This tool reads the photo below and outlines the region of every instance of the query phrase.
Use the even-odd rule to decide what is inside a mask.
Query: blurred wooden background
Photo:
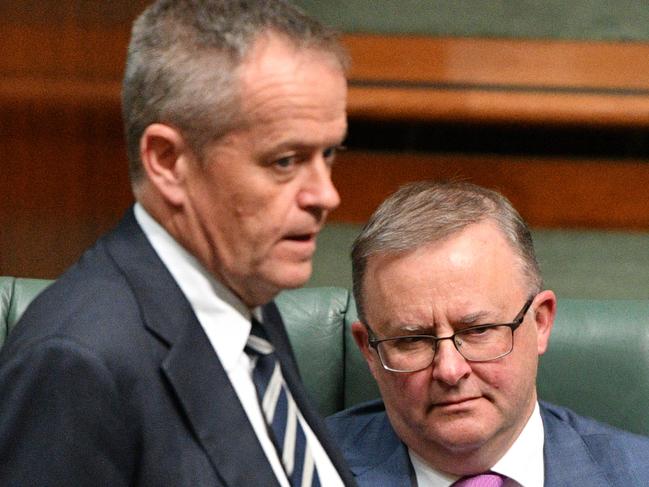
[[[649,43],[634,42],[466,38],[348,33],[343,37],[352,57],[349,104],[350,125],[349,150],[341,156],[333,174],[344,202],[332,216],[333,222],[362,223],[386,195],[407,181],[425,178],[462,178],[503,191],[535,228],[649,230],[649,67]],[[131,22],[147,1],[7,0],[0,4],[0,191],[0,274],[54,278],[103,232],[112,226],[132,201],[128,180],[119,104],[120,83]]]

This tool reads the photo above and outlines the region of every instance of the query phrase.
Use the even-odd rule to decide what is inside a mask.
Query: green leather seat
[[[540,398],[573,408],[580,413],[622,428],[649,436],[649,300],[595,300],[561,299],[548,353],[541,358],[538,382]],[[356,318],[356,309],[349,292],[345,288],[325,287],[286,291],[279,296],[277,301],[287,326],[305,384],[322,414],[327,415],[362,401],[378,397],[378,390],[349,332],[350,325]],[[52,281],[0,277],[0,346],[28,303]]]
[[[9,332],[16,323],[34,297],[36,296],[53,281],[47,280],[7,277],[0,276],[0,346],[2,346]]]

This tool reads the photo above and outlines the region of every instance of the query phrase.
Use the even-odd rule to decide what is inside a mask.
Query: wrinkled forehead
[[[384,315],[409,312],[437,309],[457,310],[468,309],[470,303],[476,303],[485,308],[501,306],[511,300],[516,300],[519,294],[524,295],[526,281],[520,259],[503,236],[486,225],[475,225],[445,239],[405,252],[378,253],[369,257],[363,281],[363,294],[365,313],[368,317],[379,312]]]

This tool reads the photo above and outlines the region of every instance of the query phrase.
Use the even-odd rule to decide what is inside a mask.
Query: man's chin
[[[267,283],[268,289],[274,291],[276,294],[284,290],[295,289],[304,286],[310,279],[312,272],[312,263],[310,261],[301,263],[289,262],[278,264],[275,269],[263,276],[262,274],[259,279]]]
[[[310,262],[307,264],[302,264],[298,266],[293,265],[291,271],[292,272],[286,272],[279,276],[277,280],[277,285],[280,290],[287,289],[295,289],[304,286],[310,279],[312,272],[312,266]]]
[[[446,418],[446,420],[440,420],[437,424],[442,426],[430,432],[431,437],[435,437],[438,443],[450,451],[461,452],[467,452],[480,447],[488,441],[493,432],[490,425],[485,424],[484,420],[467,415],[453,418]]]

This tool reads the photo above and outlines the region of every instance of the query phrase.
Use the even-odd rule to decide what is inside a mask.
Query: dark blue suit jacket
[[[208,339],[179,287],[158,257],[129,211],[116,230],[99,240],[79,261],[33,302],[0,352],[0,486],[221,486],[270,486],[278,484],[237,396]],[[307,400],[281,318],[273,303],[264,308],[266,330],[278,353],[286,380],[303,414],[348,485],[355,484],[340,454],[329,440],[324,424]]]
[[[606,486],[627,487],[649,485],[649,438],[628,433],[580,416],[567,409],[541,402],[540,408],[545,434],[544,452],[545,472],[545,487],[602,487]],[[334,415],[327,419],[327,424],[347,460],[359,486],[400,486],[417,485],[406,448],[396,435],[390,424],[381,401],[372,401]]]

